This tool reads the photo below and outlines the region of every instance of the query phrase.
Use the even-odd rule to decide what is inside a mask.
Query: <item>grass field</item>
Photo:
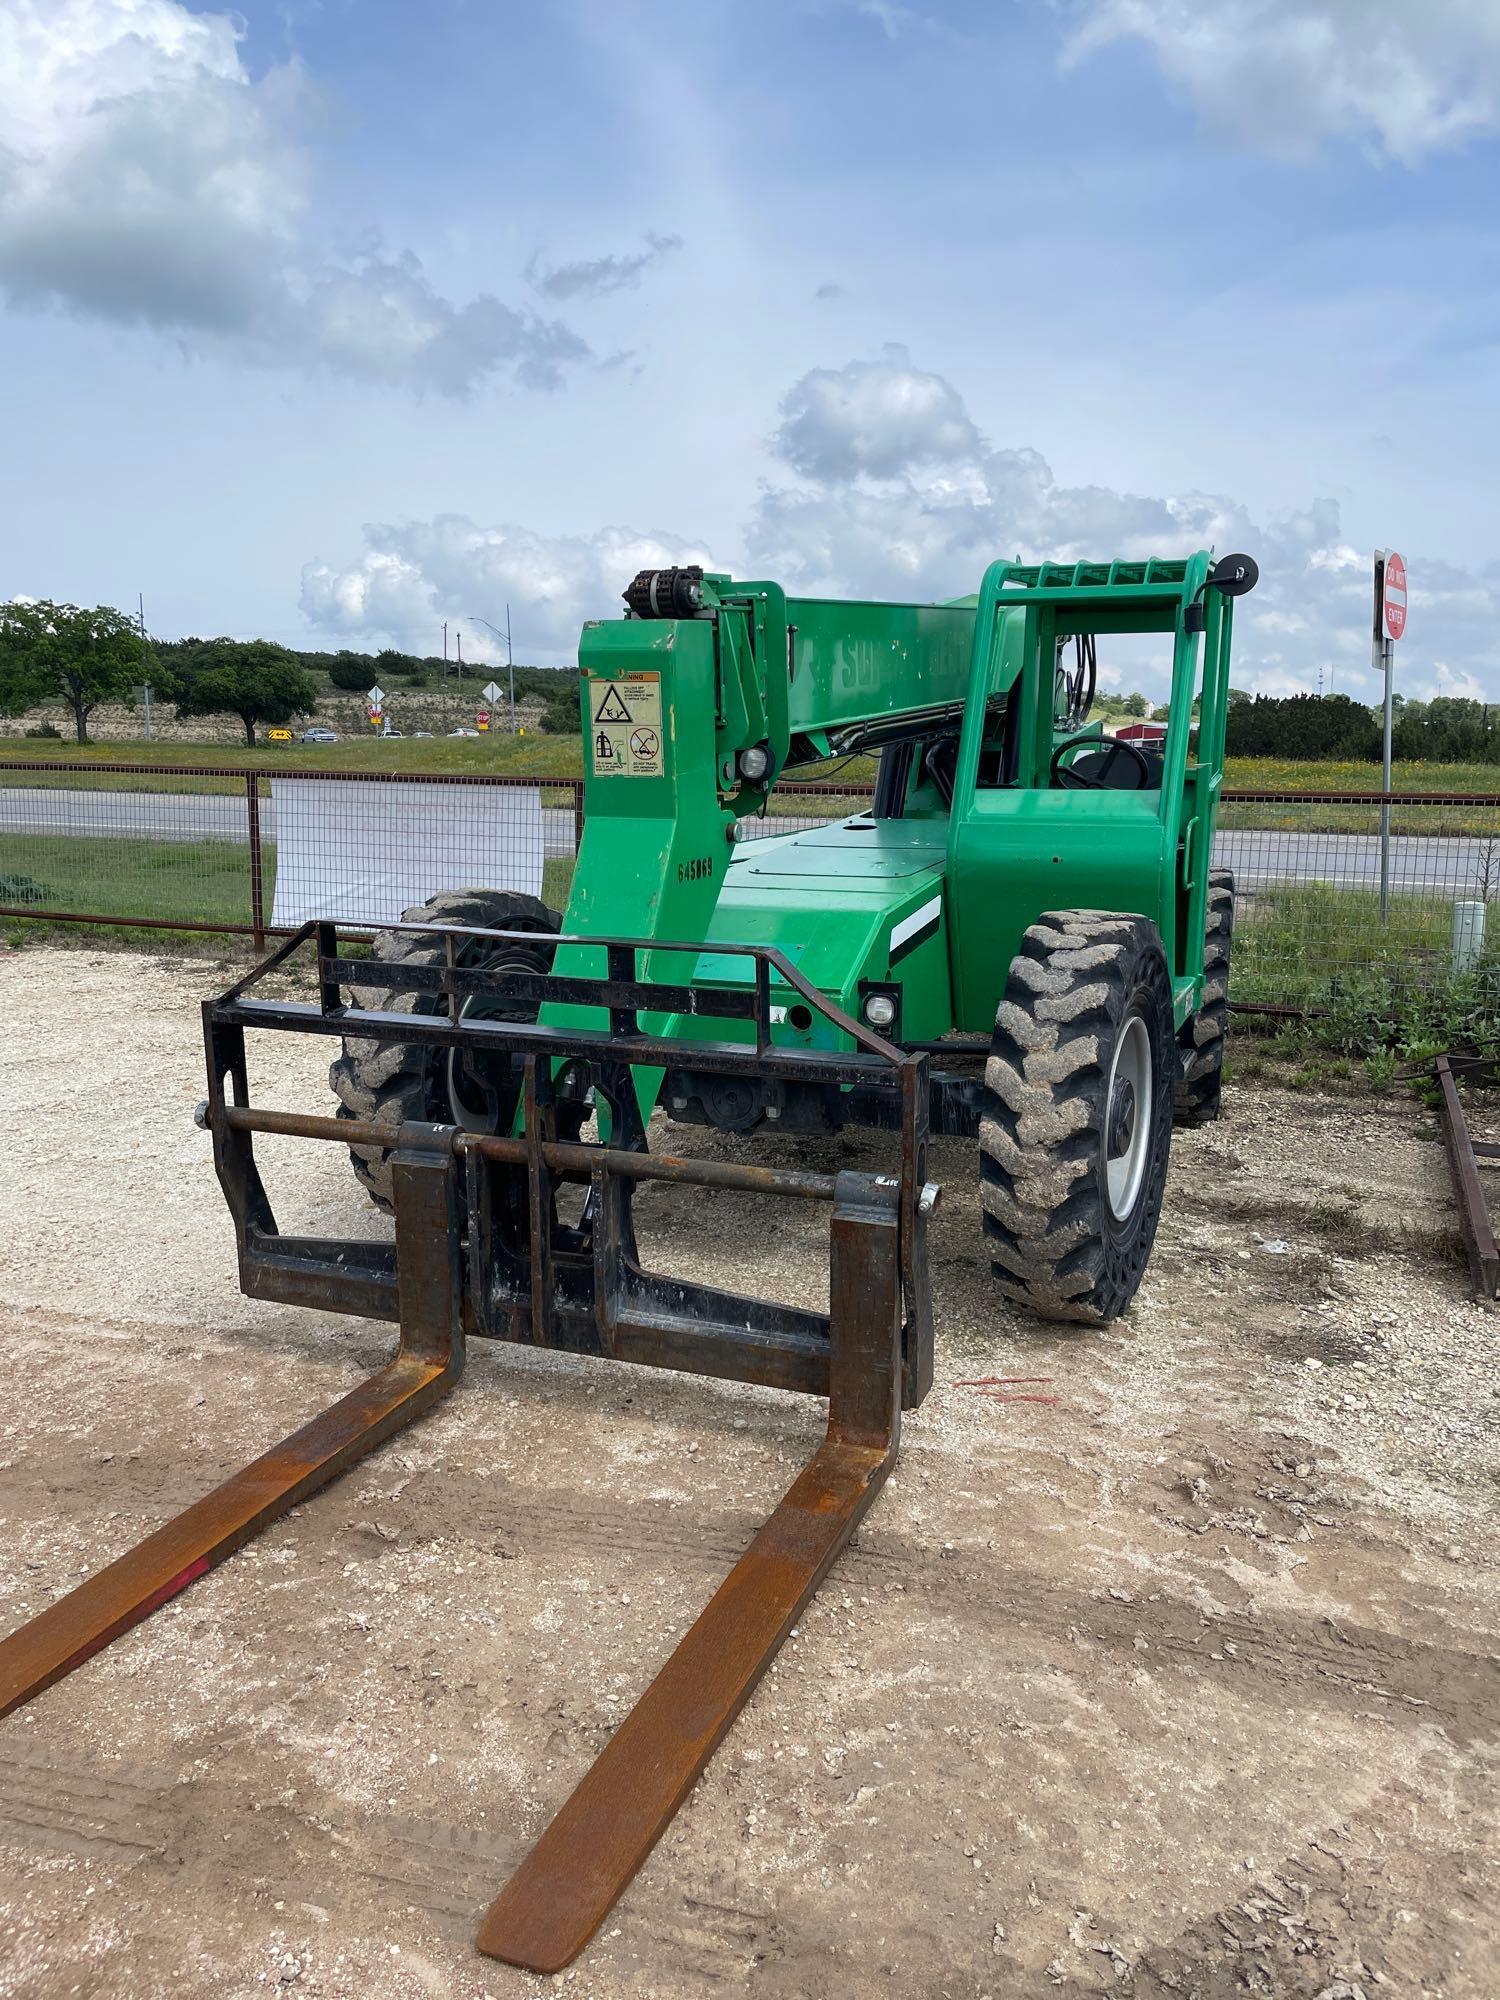
[[[167,923],[249,925],[252,919],[248,845],[227,841],[154,841],[112,836],[0,834],[0,905],[17,905],[36,912],[36,917],[0,920],[35,932],[51,911],[84,913],[101,917],[144,917]],[[543,899],[556,909],[565,903],[574,866],[570,858],[548,858],[543,868]],[[269,920],[273,907],[276,870],[276,845],[269,841],[261,848],[265,914]]]
[[[7,763],[43,762],[72,777],[95,762],[174,766],[211,764],[239,771],[284,769],[355,770],[396,774],[420,771],[569,778],[583,775],[581,737],[535,733],[520,738],[504,734],[472,738],[401,739],[350,738],[333,745],[262,745],[253,750],[241,745],[123,742],[79,746],[65,741],[0,738],[0,782],[38,782],[35,774],[6,773]],[[1379,765],[1331,760],[1308,762],[1266,758],[1239,758],[1226,761],[1224,783],[1233,789],[1379,791]],[[1500,766],[1397,762],[1392,771],[1396,790],[1500,794]],[[875,759],[863,757],[791,773],[798,779],[871,782]],[[212,780],[183,780],[183,789],[216,789]]]
[[[1228,790],[1379,792],[1381,779],[1380,766],[1330,760],[1304,763],[1273,759],[1227,759],[1223,783]],[[1222,823],[1233,828],[1319,832],[1377,832],[1380,813],[1375,805],[1287,805],[1229,802],[1222,810]],[[1500,796],[1500,766],[1399,762],[1393,765],[1392,788],[1396,791]],[[1392,807],[1391,824],[1394,833],[1500,836],[1500,806],[1454,805]]]
[[[0,784],[75,785],[83,780],[102,789],[133,789],[144,783],[155,789],[182,792],[221,792],[239,789],[235,778],[155,777],[140,782],[125,774],[89,773],[89,766],[113,762],[141,766],[212,766],[247,772],[355,770],[397,776],[408,772],[503,775],[571,778],[582,775],[582,745],[578,736],[496,735],[489,737],[385,740],[347,739],[333,745],[264,745],[252,750],[243,745],[162,743],[99,743],[86,746],[48,740],[0,738]],[[25,773],[5,768],[26,761],[45,763],[59,774]]]
[[[1378,894],[1307,883],[1259,890],[1237,899],[1232,981],[1234,999],[1318,1008],[1370,986],[1442,984],[1451,962],[1452,903],[1398,895],[1391,899],[1389,922],[1382,922]]]
[[[49,909],[101,915],[149,917],[169,922],[247,924],[252,920],[247,847],[224,841],[186,842],[22,833],[0,835],[0,903],[34,906],[40,919]],[[274,847],[267,847],[262,857],[267,909],[274,889]]]
[[[1269,758],[1229,758],[1225,762],[1224,783],[1228,788],[1288,791],[1380,791],[1381,771],[1379,764],[1337,760],[1299,761]],[[1393,763],[1393,789],[1399,791],[1431,791],[1500,795],[1500,766],[1481,764],[1447,764],[1411,761]]]

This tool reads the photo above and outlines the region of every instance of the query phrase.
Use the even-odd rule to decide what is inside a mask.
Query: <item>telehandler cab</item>
[[[933,1379],[925,1229],[939,1192],[926,1179],[930,1133],[976,1137],[983,1224],[1000,1294],[1044,1317],[1100,1323],[1124,1311],[1139,1285],[1158,1223],[1172,1124],[1218,1115],[1233,883],[1210,867],[1221,776],[1233,599],[1258,580],[1250,557],[990,565],[976,599],[944,605],[789,598],[779,585],[681,569],[642,572],[626,591],[627,617],[586,625],[580,646],[587,812],[566,917],[499,888],[440,896],[351,956],[347,926],[311,922],[203,1012],[210,1092],[200,1112],[235,1225],[241,1287],[252,1296],[397,1322],[396,1356],[340,1402],[0,1643],[0,1715],[72,1671],[454,1387],[472,1335],[769,1384],[828,1397],[827,1439],[483,1918],[480,1949],[533,1970],[556,1971],[588,1942],[686,1796],[895,1462],[901,1411],[920,1404]],[[631,1200],[643,1179],[831,1203],[830,1312],[735,1295],[647,1269],[636,1252]],[[282,1235],[253,1157],[258,1131],[348,1144],[360,1179],[395,1218],[393,1242]],[[898,1172],[830,1174],[650,1151],[647,1130],[659,1104],[671,1119],[735,1133],[830,1133],[855,1122],[899,1135]],[[1098,639],[1158,634],[1171,653],[1170,727],[1159,752],[1106,736],[1089,721]],[[334,1117],[252,1105],[246,1030],[309,1032],[337,1040]],[[776,782],[790,768],[873,750],[881,757],[873,810],[777,837]],[[314,998],[278,1000],[264,982],[312,946]]]

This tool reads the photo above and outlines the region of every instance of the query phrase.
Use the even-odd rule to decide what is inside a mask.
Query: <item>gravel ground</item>
[[[562,1989],[580,1995],[1078,1995],[1493,1996],[1500,1988],[1495,1911],[1497,1321],[1469,1301],[1436,1127],[1413,1099],[1313,1095],[1231,1086],[1223,1124],[1178,1138],[1159,1248],[1129,1321],[1087,1336],[1026,1323],[994,1299],[979,1244],[971,1148],[936,1149],[945,1198],[933,1239],[939,1376],[886,1491],[678,1820]],[[821,1407],[769,1392],[480,1345],[454,1398],[4,1726],[0,1742],[0,1995],[303,1995],[472,2000],[551,1989],[472,1953],[475,1920],[816,1442]],[[38,950],[0,956],[0,1343],[13,1387],[0,1414],[0,1630],[17,1623],[352,1384],[389,1350],[389,1329],[243,1299],[206,1139],[189,1121],[203,1084],[196,1007],[214,968],[128,954]],[[644,1243],[683,1272],[807,1301],[826,1294],[826,1216],[812,1208],[658,1190],[641,1199]],[[266,1141],[261,1157],[284,1226],[382,1233],[333,1148]],[[327,1052],[308,1041],[252,1051],[262,1101],[319,1109]],[[989,1373],[1050,1377],[1051,1403],[995,1403],[965,1384]],[[834,1148],[783,1141],[773,1156],[827,1166]],[[883,1142],[856,1138],[841,1157],[875,1165]]]

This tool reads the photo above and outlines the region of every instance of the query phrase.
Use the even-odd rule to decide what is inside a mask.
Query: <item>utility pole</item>
[[[151,705],[151,687],[148,676],[149,669],[146,654],[147,643],[144,616],[143,593],[138,593],[138,616],[139,630],[142,647],[142,667],[143,673],[142,692],[144,716],[144,736],[147,741],[153,740]]]
[[[448,649],[448,623],[444,620],[443,627],[443,656],[446,675],[449,658]]]
[[[457,677],[461,681],[463,674],[462,641],[461,630],[456,635],[457,659]]]
[[[514,670],[511,646],[510,605],[506,603],[507,621],[504,632],[489,620],[474,614],[467,614],[471,622],[480,624],[493,633],[497,641],[503,637],[506,642],[510,689],[509,696],[511,732],[514,736],[517,727],[514,685]]]

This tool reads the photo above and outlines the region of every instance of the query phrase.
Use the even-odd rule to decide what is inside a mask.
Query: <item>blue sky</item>
[[[0,365],[10,389],[0,527],[0,592],[145,605],[155,631],[260,633],[295,643],[436,646],[445,617],[478,655],[510,602],[520,657],[565,660],[583,616],[609,614],[640,562],[696,557],[807,589],[914,597],[972,590],[991,554],[1098,555],[1244,546],[1266,578],[1238,624],[1241,683],[1368,693],[1369,551],[1402,547],[1413,584],[1400,678],[1409,691],[1500,694],[1500,393],[1500,9],[1485,0],[1248,0],[1203,11],[1185,0],[775,1],[670,6],[299,0],[224,9],[174,0],[0,0]]]

